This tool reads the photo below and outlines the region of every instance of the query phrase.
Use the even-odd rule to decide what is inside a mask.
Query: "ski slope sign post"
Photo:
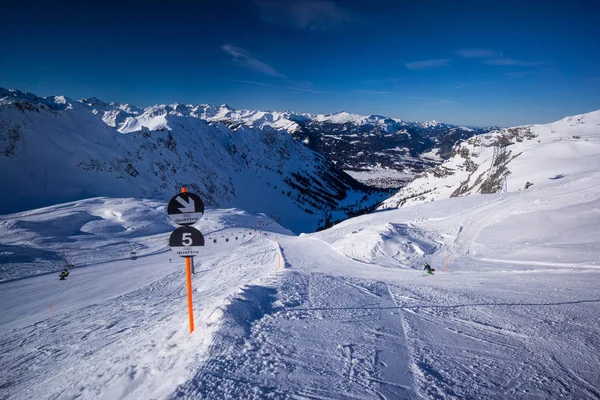
[[[191,267],[191,258],[200,253],[200,247],[204,246],[204,238],[201,232],[197,229],[188,225],[198,222],[201,219],[204,212],[204,205],[200,197],[192,193],[188,193],[184,186],[181,193],[173,197],[168,204],[167,212],[172,221],[182,226],[174,230],[169,239],[169,243],[171,250],[181,257],[186,258],[186,276],[188,303],[188,309],[190,329],[190,335],[194,330],[194,322],[192,296]]]

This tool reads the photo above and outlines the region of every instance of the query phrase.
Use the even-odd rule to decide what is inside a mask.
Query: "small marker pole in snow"
[[[446,260],[446,272],[448,272],[449,260],[449,255]]]
[[[50,309],[51,315],[54,316],[52,305],[51,303],[49,307]]]

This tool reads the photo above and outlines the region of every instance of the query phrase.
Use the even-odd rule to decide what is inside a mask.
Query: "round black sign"
[[[195,194],[187,192],[183,192],[176,195],[169,201],[167,211],[171,220],[177,224],[182,225],[194,224],[200,220],[204,212],[204,205],[200,197]]]
[[[171,250],[181,257],[192,257],[200,253],[200,249],[205,243],[202,233],[194,227],[184,226],[174,230],[169,239],[169,243]]]

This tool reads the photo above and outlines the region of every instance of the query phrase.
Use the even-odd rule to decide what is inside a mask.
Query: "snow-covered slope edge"
[[[323,157],[294,140],[287,132],[265,127],[258,129],[244,125],[232,127],[220,122],[210,122],[184,114],[176,107],[158,107],[145,110],[146,120],[127,117],[118,131],[99,109],[107,106],[96,99],[84,99],[81,103],[61,96],[46,98],[18,92],[13,97],[5,96],[0,101],[0,183],[4,194],[0,200],[0,214],[97,196],[170,198],[184,185],[201,196],[208,206],[237,207],[253,212],[265,212],[296,232],[313,231],[324,223],[330,212],[339,215],[373,206],[385,198],[385,194],[372,190],[357,182]],[[129,115],[141,112],[129,106],[119,105],[118,111]]]
[[[565,176],[585,171],[598,170],[600,166],[600,110],[566,118],[553,123],[542,125],[530,125],[504,129],[473,137],[454,146],[452,157],[441,165],[425,172],[391,198],[384,202],[381,208],[387,208],[422,203],[452,197],[508,191],[518,191],[534,185],[545,185]]]
[[[599,249],[600,233],[595,227],[600,223],[600,167],[594,170],[571,174],[560,180],[552,180],[546,185],[535,185],[524,191],[511,192],[452,198],[395,209],[384,210],[347,220],[328,230],[305,236],[323,240],[348,257],[366,264],[395,268],[421,268],[426,261],[443,270],[447,261],[452,271],[471,270],[475,267],[479,270],[514,268],[528,266],[600,269],[600,262],[595,255]]]

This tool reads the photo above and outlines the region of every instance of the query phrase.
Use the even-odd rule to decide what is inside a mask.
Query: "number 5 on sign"
[[[204,238],[202,234],[198,229],[188,226],[176,228],[171,235],[169,240],[169,244],[172,250],[178,255],[182,257],[192,257],[200,254],[200,247],[204,246]]]

